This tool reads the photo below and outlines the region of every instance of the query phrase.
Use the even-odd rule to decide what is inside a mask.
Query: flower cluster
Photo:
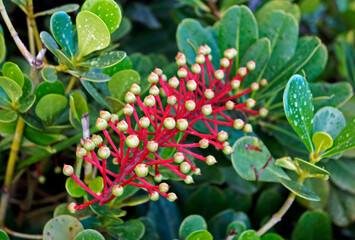
[[[81,205],[73,203],[69,204],[68,209],[73,212],[96,202],[102,205],[121,195],[126,185],[133,185],[147,190],[152,200],[158,200],[160,195],[171,201],[177,200],[176,194],[169,191],[169,186],[166,182],[155,185],[149,175],[153,175],[155,182],[158,183],[162,181],[162,176],[158,171],[163,167],[168,168],[188,184],[193,183],[192,173],[199,176],[201,170],[194,165],[193,159],[203,160],[209,165],[216,164],[216,159],[212,156],[203,156],[191,150],[193,148],[206,148],[210,145],[222,150],[226,154],[232,154],[232,149],[227,141],[228,137],[228,132],[218,130],[219,125],[229,126],[247,133],[252,133],[252,126],[240,119],[232,119],[228,111],[238,109],[248,114],[258,115],[265,117],[268,113],[267,109],[253,110],[256,104],[255,100],[249,98],[244,102],[240,103],[240,97],[248,94],[267,84],[267,80],[263,79],[258,83],[252,83],[248,89],[241,89],[243,78],[256,67],[254,61],[248,62],[246,67],[239,68],[235,77],[230,77],[231,68],[237,51],[232,48],[225,51],[218,70],[214,69],[211,63],[211,49],[206,45],[200,47],[190,71],[186,65],[186,59],[183,53],[177,53],[176,62],[179,67],[177,75],[167,80],[161,69],[156,68],[148,77],[148,81],[152,84],[147,97],[140,98],[141,89],[137,84],[133,84],[125,96],[126,104],[123,109],[124,118],[120,119],[117,115],[102,110],[95,126],[102,132],[107,141],[107,147],[103,143],[103,138],[98,135],[92,135],[91,139],[86,139],[82,147],[77,147],[77,156],[98,168],[103,178],[103,192],[96,193],[86,186],[74,173],[73,166],[64,165],[63,171],[95,198]],[[174,148],[176,152],[169,159],[163,159],[158,152],[163,148]],[[206,126],[209,130],[209,134],[197,132],[193,126],[198,122]],[[113,172],[107,169],[107,158],[112,159],[113,163],[117,165],[117,171]],[[196,143],[184,143],[188,135],[193,135],[199,137],[200,141]],[[114,142],[109,132],[117,134],[118,142]],[[143,112],[142,117],[137,116],[139,112]],[[179,140],[175,137],[179,133]]]

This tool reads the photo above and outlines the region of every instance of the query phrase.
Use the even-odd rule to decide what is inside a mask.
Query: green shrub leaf
[[[120,71],[113,75],[111,79],[108,83],[108,88],[111,95],[111,96],[120,100],[124,100],[124,97],[129,89],[133,83],[140,84],[140,77],[139,73],[134,70],[129,69],[127,70]]]
[[[77,198],[84,196],[86,193],[86,191],[77,183],[71,178],[70,177],[66,179],[65,187],[70,196]]]
[[[74,240],[105,240],[105,239],[102,234],[101,235],[98,231],[91,229],[86,229],[75,236]]]
[[[82,225],[79,220],[78,220],[74,217],[67,215],[63,215],[56,217],[47,222],[43,230],[43,240],[62,239],[74,239],[75,236],[80,232],[84,230],[83,226]]]
[[[281,184],[295,194],[300,197],[309,200],[316,201],[320,201],[320,198],[313,192],[307,187],[300,183],[295,181],[284,179],[280,179]]]
[[[101,56],[82,62],[78,63],[78,65],[83,67],[100,68],[105,68],[110,67],[120,62],[126,57],[126,53],[122,51],[111,51]]]
[[[0,62],[1,64],[4,60],[6,55],[6,49],[5,40],[2,32],[0,30]]]
[[[260,23],[270,14],[271,14],[276,11],[280,11],[280,10],[290,14],[295,18],[297,22],[299,22],[301,17],[301,13],[299,8],[297,4],[292,4],[291,2],[285,1],[272,1],[268,2],[259,9],[255,14],[256,20],[257,18],[258,23]]]
[[[190,215],[184,219],[180,226],[179,232],[179,236],[184,239],[186,239],[188,235],[189,235],[193,232],[200,230],[207,230],[207,224],[205,220],[202,216],[198,215]]]
[[[89,184],[89,187],[93,192],[98,193],[96,192],[101,192],[103,188],[103,178],[99,176],[100,177],[97,177],[91,180]]]
[[[48,125],[52,123],[57,117],[65,108],[67,104],[67,100],[64,96],[57,94],[47,94],[39,100],[36,106],[35,111],[37,116]]]
[[[125,240],[133,240],[140,239],[144,234],[145,229],[144,225],[141,221],[134,219],[133,220],[129,220],[125,222],[122,224],[115,226],[111,226],[107,228],[108,232],[113,236],[120,239]]]
[[[284,240],[284,238],[283,238],[279,235],[275,233],[268,233],[264,235],[261,237],[261,240]]]
[[[80,81],[81,83],[89,94],[94,98],[96,102],[97,102],[102,106],[108,109],[111,109],[110,105],[107,104],[104,97],[101,95],[91,82],[87,81],[81,79]]]
[[[193,232],[186,237],[186,240],[202,240],[200,239],[209,240],[213,240],[213,236],[208,231],[204,230],[201,230]]]
[[[49,82],[52,83],[56,81],[57,81],[58,78],[57,73],[55,69],[51,67],[44,67],[41,72],[41,74],[44,80]]]
[[[65,93],[65,88],[62,82],[58,81],[57,81],[53,83],[47,82],[43,82],[39,85],[38,86],[35,91],[36,99],[38,101],[44,96],[51,93],[56,94],[64,95]]]
[[[241,234],[238,239],[239,240],[260,240],[260,238],[256,231],[254,230],[247,230],[242,233]]]
[[[20,105],[18,109],[20,113],[24,113],[28,111],[32,106],[35,103],[36,97],[35,95],[31,95],[26,98],[21,100],[20,101],[19,103]]]
[[[75,10],[79,9],[80,5],[76,4],[67,4],[54,8],[44,11],[36,13],[35,16],[36,17],[40,16],[49,15],[62,11],[67,13],[77,11]]]
[[[0,77],[0,86],[4,91],[10,100],[14,103],[18,102],[19,98],[21,97],[23,93],[21,87],[13,80],[7,77],[1,76]]]
[[[326,133],[330,135],[332,139],[335,139],[340,133],[344,128],[346,125],[346,121],[343,114],[338,110],[336,108],[330,107],[325,107],[321,109],[314,115],[313,122],[313,131],[314,133],[318,132],[322,132]]]
[[[320,153],[332,147],[333,143],[333,139],[332,138],[328,133],[322,132],[316,132],[312,137],[312,141],[314,145],[315,149],[315,153]]]
[[[81,122],[81,119],[82,115],[89,112],[87,104],[83,96],[78,92],[73,92],[75,93],[70,94],[69,98],[70,108],[72,112],[74,117],[80,122]]]
[[[0,230],[0,239],[5,240],[10,240],[10,239],[6,232],[1,229]]]
[[[3,123],[8,123],[12,122],[16,120],[18,116],[17,112],[13,110],[0,110],[0,122]]]
[[[72,22],[69,15],[63,11],[59,11],[52,15],[50,22],[50,26],[51,32],[53,36],[55,39],[64,50],[65,52],[69,57],[69,58],[73,58],[74,54],[73,32],[73,29]]]
[[[53,37],[52,36],[52,35],[45,31],[42,31],[40,34],[41,41],[43,42],[47,49],[51,51],[57,58],[59,58],[58,54],[56,50],[59,50],[59,47],[57,43]]]
[[[15,63],[9,62],[5,62],[2,68],[2,72],[3,76],[7,77],[13,80],[22,88],[24,84],[24,77],[21,70],[20,69]]]
[[[107,75],[102,73],[92,72],[73,71],[71,71],[70,69],[69,73],[74,76],[80,79],[89,81],[94,82],[106,82],[110,80],[111,78],[111,77]]]
[[[309,175],[324,175],[323,179],[327,180],[328,176],[329,176],[329,172],[324,169],[304,160],[299,158],[295,158],[295,161],[299,166],[302,170],[307,170]]]

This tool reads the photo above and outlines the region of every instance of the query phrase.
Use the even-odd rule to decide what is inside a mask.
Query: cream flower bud
[[[176,124],[175,120],[173,118],[169,117],[165,119],[163,123],[165,128],[169,129],[170,130],[174,128],[175,128]]]
[[[188,82],[187,80],[186,86],[188,90],[192,91],[196,90],[197,86],[196,82],[193,80],[189,80]]]
[[[158,149],[158,143],[156,141],[150,140],[152,141],[148,141],[147,145],[147,149],[151,152],[156,152]]]
[[[216,79],[220,80],[224,78],[224,74],[223,70],[218,69],[220,70],[215,71],[214,75]]]
[[[252,98],[248,98],[246,101],[246,107],[250,109],[254,107],[255,107],[256,103],[257,102],[253,99]]]
[[[155,72],[158,76],[162,76],[163,74],[163,73],[162,69],[156,67],[154,70],[154,74]]]
[[[200,148],[204,149],[208,148],[209,144],[209,141],[206,139],[201,139],[199,142]]]
[[[213,98],[215,94],[212,89],[206,89],[204,92],[204,96],[208,99],[212,99]]]
[[[128,91],[125,96],[125,101],[128,103],[135,103],[136,101],[136,97],[132,92]]]
[[[245,124],[243,128],[243,131],[246,133],[252,133],[253,130],[251,124]]]
[[[128,147],[133,148],[134,148],[138,146],[140,142],[139,138],[135,135],[129,135],[126,139],[125,141]]]
[[[238,130],[241,130],[244,126],[244,121],[241,119],[236,119],[235,121],[234,119],[233,126],[234,128]]]
[[[99,135],[97,135],[93,134],[91,138],[91,139],[95,144],[96,146],[100,145],[103,141],[102,137]]]
[[[185,78],[187,75],[188,74],[186,69],[184,68],[180,68],[177,73],[178,77],[181,78]]]
[[[177,163],[182,163],[184,161],[184,157],[183,153],[179,152],[176,152],[174,155],[174,161]]]
[[[115,185],[112,189],[112,194],[117,197],[122,195],[124,191],[124,188],[123,187],[119,185]]]
[[[106,129],[108,125],[107,121],[101,118],[97,118],[95,125],[95,126],[98,130],[102,130]]]
[[[168,184],[166,183],[160,183],[159,186],[159,190],[164,193],[168,192],[169,188],[170,188]]]
[[[155,191],[154,191],[150,193],[149,196],[150,200],[154,201],[158,201],[159,199],[159,193]]]
[[[266,79],[262,79],[260,82],[261,87],[262,86],[266,86],[268,84],[268,80]]]
[[[108,147],[104,146],[100,147],[98,151],[98,155],[100,158],[107,159],[111,154],[110,149]]]
[[[159,95],[160,91],[158,87],[155,85],[154,85],[150,88],[149,93],[154,96],[155,96]]]
[[[184,180],[185,183],[188,184],[194,183],[192,176],[188,175],[187,175]]]
[[[179,119],[175,122],[177,123],[177,128],[181,131],[183,131],[187,129],[189,125],[187,120],[185,119]]]
[[[74,170],[72,166],[70,165],[68,165],[64,164],[63,170],[63,174],[67,176],[71,176],[69,175],[73,174]]]
[[[159,77],[156,73],[152,72],[151,72],[148,77],[148,82],[152,84],[154,84],[158,82],[159,81]]]
[[[87,154],[87,152],[84,148],[78,147],[77,146],[76,155],[78,158],[81,158]]]
[[[100,111],[99,115],[100,117],[101,118],[107,121],[111,118],[111,113],[107,111]]]
[[[153,107],[155,105],[156,101],[153,95],[149,95],[147,96],[146,96],[144,100],[144,104],[149,107]]]
[[[141,87],[135,83],[134,82],[130,88],[130,92],[131,92],[136,95],[139,95],[141,92]]]
[[[141,119],[140,117],[139,124],[142,128],[146,128],[149,127],[150,123],[150,121],[148,117],[142,117]]]
[[[77,204],[73,202],[71,202],[66,208],[70,213],[74,214],[76,211]]]
[[[90,139],[86,139],[84,143],[84,147],[86,151],[90,151],[95,149],[95,143]]]
[[[233,88],[234,90],[239,88],[241,83],[240,80],[232,80],[231,83],[232,90]]]
[[[269,111],[265,108],[261,108],[259,111],[259,116],[264,117],[266,117],[268,115]]]
[[[203,114],[207,116],[208,115],[212,113],[212,108],[211,104],[207,104],[209,105],[204,105],[201,110]]]
[[[182,173],[186,173],[190,171],[191,167],[191,166],[190,164],[186,162],[182,162],[180,165],[180,170]]]
[[[255,61],[250,61],[247,63],[247,67],[249,71],[250,71],[254,70],[256,66]]]
[[[178,66],[182,66],[186,65],[186,58],[184,54],[179,52],[176,57],[175,60],[176,58],[176,62]]]
[[[219,132],[217,136],[218,140],[222,142],[226,141],[228,138],[228,133],[222,130],[222,131]]]
[[[167,99],[167,103],[170,105],[174,105],[176,103],[177,99],[173,94],[171,97],[170,95]]]
[[[127,130],[128,129],[128,125],[126,121],[125,120],[121,120],[117,125],[117,128],[118,130],[123,132]]]
[[[174,87],[172,88],[177,88],[179,85],[179,81],[175,76],[169,79],[169,86]]]
[[[167,199],[168,201],[173,202],[177,199],[177,197],[175,193],[169,193]]]
[[[197,62],[195,65],[194,63],[191,67],[191,71],[195,74],[199,74],[201,72],[201,68],[199,64]]]
[[[235,103],[234,102],[229,100],[230,101],[227,101],[225,105],[228,111],[229,110],[233,110],[235,106]]]
[[[252,91],[256,91],[259,90],[259,84],[255,82],[251,84],[250,87]]]
[[[137,176],[140,177],[146,177],[148,173],[148,168],[146,164],[138,164],[135,168],[134,170]]]
[[[199,64],[204,64],[205,62],[205,58],[203,54],[198,54],[195,58],[195,62]]]
[[[132,106],[130,104],[126,104],[124,108],[123,109],[123,113],[124,115],[128,115],[128,116],[132,115],[134,110]]]
[[[247,68],[243,67],[242,67],[238,69],[237,73],[242,77],[246,76],[247,72]]]
[[[187,102],[186,100],[185,107],[188,111],[193,111],[195,109],[196,105],[194,101],[192,100],[188,100]]]
[[[214,165],[217,161],[216,161],[215,157],[214,157],[211,155],[210,155],[206,157],[206,164],[210,165]]]

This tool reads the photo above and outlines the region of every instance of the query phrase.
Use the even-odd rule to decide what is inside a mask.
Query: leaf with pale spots
[[[59,58],[57,53],[56,50],[59,50],[59,47],[57,43],[53,37],[48,32],[44,31],[43,30],[40,34],[41,41],[42,41],[46,48],[50,51],[58,58]]]
[[[82,62],[78,63],[78,65],[83,67],[98,68],[107,68],[112,66],[120,62],[126,57],[126,53],[122,51],[111,51],[101,56]]]
[[[344,115],[340,111],[335,108],[331,107],[325,107],[321,109],[314,115],[313,122],[313,133],[322,132],[329,134],[333,140],[335,139],[344,128],[346,125],[346,121]]]
[[[47,222],[43,230],[43,240],[62,239],[74,239],[75,236],[80,232],[84,230],[83,226],[80,221],[76,218],[72,216],[66,215],[62,215],[57,217],[56,217]]]
[[[80,79],[89,81],[94,82],[106,82],[110,80],[111,78],[111,77],[105,74],[96,72],[91,72],[73,71],[69,71],[67,72],[74,76]]]
[[[5,92],[7,96],[13,103],[17,102],[22,95],[23,93],[21,88],[18,84],[18,83],[11,79],[7,77],[1,76],[0,79],[0,88]]]
[[[22,72],[18,66],[14,63],[10,62],[7,62],[3,65],[2,70],[2,75],[9,78],[13,80],[22,88],[24,84],[24,77]]]
[[[55,39],[64,50],[67,55],[71,58],[74,56],[73,51],[74,53],[73,33],[73,29],[72,22],[69,15],[61,10],[61,12],[57,12],[51,16],[50,26],[51,32],[52,34]]]
[[[246,136],[241,138],[235,142],[233,146],[232,163],[234,168],[239,175],[245,179],[252,181],[259,180],[257,181],[275,182],[279,182],[279,178],[289,178],[282,168],[275,165],[275,160],[271,155],[269,151],[262,141],[254,137]]]
[[[284,179],[280,179],[281,184],[295,194],[300,197],[308,200],[315,201],[320,201],[320,198],[313,192],[307,187],[300,183],[295,181]]]
[[[294,75],[288,82],[284,92],[283,99],[285,114],[289,123],[299,136],[307,148],[309,152],[313,152],[313,146],[311,138],[313,134],[312,122],[313,124],[313,112],[312,95],[309,89],[309,85],[305,78],[300,75]]]
[[[76,19],[78,36],[79,57],[85,56],[95,51],[100,50],[105,48],[109,45],[110,41],[110,33],[105,23],[95,14],[88,11],[83,11],[78,14]]]

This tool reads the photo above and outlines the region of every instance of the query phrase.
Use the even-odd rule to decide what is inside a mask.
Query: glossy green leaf
[[[26,98],[33,93],[33,83],[31,79],[25,75],[24,78],[24,84],[22,88],[23,93],[20,99],[19,100],[20,102]]]
[[[355,118],[353,118],[340,133],[334,141],[333,147],[325,152],[325,153],[321,155],[324,157],[328,157],[341,152],[351,149],[355,147]]]
[[[316,211],[314,212],[306,211],[308,212],[303,213],[296,225],[292,233],[292,240],[316,240],[320,239],[325,240],[329,240],[333,239],[332,236],[332,230],[331,223],[329,217],[325,213]]]
[[[101,235],[98,231],[91,229],[86,229],[75,236],[74,240],[105,240],[105,239],[102,234]]]
[[[306,186],[318,196],[319,196],[321,200],[319,201],[311,201],[301,198],[297,198],[297,201],[303,206],[309,209],[323,209],[327,206],[329,199],[330,194],[331,186],[329,181],[324,181],[324,179],[318,178],[306,178],[303,184]]]
[[[77,198],[84,196],[86,193],[86,191],[77,183],[70,177],[68,177],[65,184],[65,187],[70,196]]]
[[[95,51],[100,50],[108,46],[110,42],[110,33],[105,23],[95,14],[88,11],[82,11],[77,15],[76,22],[77,26],[78,36],[79,57],[85,56]]]
[[[126,53],[122,51],[110,51],[112,52],[107,52],[107,53],[101,56],[82,62],[78,63],[78,65],[83,67],[100,68],[105,68],[110,67],[120,62],[126,57]]]
[[[57,58],[58,58],[59,62],[64,64],[70,69],[75,69],[75,65],[74,64],[63,52],[58,49],[55,50],[56,54]]]
[[[122,240],[134,240],[139,239],[144,235],[144,231],[145,229],[144,225],[141,221],[133,219],[134,220],[129,220],[120,225],[114,226],[107,228],[108,232],[116,238],[118,238]]]
[[[303,74],[304,71],[306,73],[306,77],[308,80],[310,82],[316,79],[323,71],[327,63],[328,57],[328,51],[325,45],[321,44],[316,50],[312,56],[309,60],[298,72],[298,74]]]
[[[278,182],[280,178],[288,178],[287,174],[279,167],[274,164],[274,159],[271,155],[269,151],[266,147],[263,142],[256,138],[247,136],[239,139],[235,142],[233,146],[232,161],[233,166],[235,170],[241,177],[250,181],[254,181],[256,180],[261,181],[274,182]],[[257,171],[257,176],[255,172],[255,171]]]
[[[105,98],[101,95],[91,82],[87,81],[81,79],[80,81],[81,83],[89,94],[94,98],[96,102],[97,102],[102,106],[108,109],[112,108],[105,102]]]
[[[275,233],[268,233],[264,235],[261,237],[261,240],[284,240],[284,238],[283,238],[279,235]]]
[[[139,220],[143,223],[145,227],[145,231],[143,237],[142,236],[141,240],[158,240],[160,239],[158,234],[156,230],[156,225],[152,220],[147,217],[141,217],[137,220]]]
[[[253,220],[256,224],[261,226],[262,225],[264,220],[271,218],[273,214],[279,210],[282,205],[284,201],[284,200],[283,196],[279,192],[274,189],[270,188],[272,189],[267,189],[263,190],[257,199],[255,206],[254,208],[253,206]],[[267,208],[264,206],[268,206]]]
[[[63,215],[54,218],[47,222],[43,230],[43,240],[62,239],[74,239],[75,236],[80,232],[84,230],[82,225],[79,220],[78,220],[74,217],[67,215]]]
[[[299,158],[295,158],[295,161],[302,170],[307,170],[309,175],[324,175],[323,179],[327,180],[330,173],[323,168],[317,166],[311,163]]]
[[[10,239],[6,232],[1,229],[0,230],[0,239],[5,240],[10,240]]]
[[[0,106],[5,109],[11,109],[13,108],[11,102],[11,101],[4,90],[0,87]]]
[[[263,5],[255,14],[256,20],[257,18],[258,23],[260,23],[270,14],[271,14],[276,11],[283,11],[292,15],[296,20],[298,22],[300,21],[301,13],[299,7],[295,4],[293,4],[287,1],[270,1]]]
[[[119,28],[111,34],[111,41],[114,42],[115,42],[121,39],[125,36],[130,32],[132,28],[132,24],[130,20],[126,17],[123,17],[120,24]]]
[[[237,54],[235,64],[237,69],[239,67],[240,61],[246,52],[249,47],[257,41],[258,37],[258,27],[255,19],[253,14],[250,9],[244,6],[234,6],[229,9],[224,15],[219,24],[218,35],[220,51],[224,51],[229,48],[233,47],[237,50]]]
[[[315,201],[320,201],[320,198],[313,192],[310,189],[303,185],[297,182],[290,180],[284,179],[280,179],[281,184],[292,192],[296,194],[298,196],[305,199]]]
[[[62,82],[58,81],[57,81],[53,83],[47,82],[43,82],[40,84],[38,86],[35,91],[36,99],[38,101],[44,96],[51,93],[56,94],[64,95],[65,93],[65,88]]]
[[[73,113],[74,116],[80,123],[82,115],[89,112],[87,104],[83,96],[78,92],[73,92],[75,93],[70,94],[69,98],[70,108]]]
[[[118,112],[122,109],[123,109],[125,105],[122,101],[110,96],[106,96],[108,97],[105,97],[105,101],[110,105],[111,105],[112,111],[114,112]]]
[[[2,75],[9,78],[13,80],[22,88],[24,84],[24,77],[21,70],[20,69],[17,64],[10,62],[5,62],[2,68]]]
[[[102,73],[106,74],[112,77],[114,74],[120,71],[128,69],[132,69],[132,62],[128,56],[127,56],[121,61],[110,67],[106,68],[103,69]]]
[[[5,58],[6,54],[6,49],[5,40],[2,32],[0,30],[0,63],[2,63]]]
[[[17,112],[13,110],[0,110],[0,122],[3,123],[8,123],[12,122],[16,120],[18,116]]]
[[[52,35],[45,31],[42,31],[40,34],[41,41],[42,41],[48,50],[50,50],[58,59],[58,54],[56,50],[59,50],[59,47],[57,43],[53,37],[52,36]]]
[[[23,93],[21,87],[13,80],[7,77],[1,76],[0,77],[0,86],[5,92],[9,99],[14,103],[18,102],[19,98],[21,97]]]
[[[111,77],[105,74],[101,73],[93,72],[89,72],[73,71],[69,71],[70,74],[82,80],[85,80],[93,82],[106,82],[110,80],[111,78]]]
[[[35,111],[37,116],[46,123],[48,124],[52,123],[65,108],[67,104],[67,100],[64,96],[57,94],[47,94],[39,100],[36,106]]]
[[[99,216],[103,216],[107,215],[107,214],[109,207],[108,205],[99,205],[99,202],[98,201],[90,205],[90,209],[96,214]],[[88,194],[87,193],[87,197],[89,201],[93,200],[95,198],[92,195]]]
[[[241,221],[237,220],[232,222],[228,225],[226,232],[226,236],[230,235],[231,232],[235,233],[232,240],[237,240],[243,231],[244,232],[246,229],[246,224]]]
[[[55,133],[51,133],[43,132],[43,130],[35,130],[37,129],[30,127],[32,126],[26,126],[24,133],[24,136],[30,141],[39,145],[47,146],[47,145],[55,143],[62,140],[64,140],[67,138],[63,135]],[[22,117],[24,116],[26,115],[22,115]],[[27,121],[26,124],[28,125]]]
[[[316,154],[317,153],[320,153],[332,147],[333,143],[332,137],[328,134],[324,132],[316,132],[312,137],[312,141],[314,145]]]
[[[313,122],[313,133],[322,132],[329,134],[332,139],[335,139],[344,128],[346,126],[346,122],[342,112],[332,107],[325,107],[321,109],[314,115]]]
[[[260,240],[260,238],[256,231],[254,230],[247,230],[242,233],[241,234],[238,239],[239,240]]]
[[[41,74],[44,80],[52,83],[56,81],[58,81],[56,80],[58,79],[57,72],[54,68],[50,67],[44,67],[41,72]]]
[[[352,180],[355,178],[354,166],[355,168],[355,161],[352,160],[354,159],[339,159],[337,160],[333,160],[329,161],[325,164],[325,168],[330,172],[331,178],[332,183],[336,185],[339,189],[346,191],[352,194],[355,194],[355,181]]]
[[[312,95],[309,89],[308,82],[302,76],[298,75],[294,75],[289,81],[285,89],[283,99],[285,114],[289,123],[299,136],[304,143],[310,153],[313,151],[313,147],[311,138],[313,130],[312,125],[313,114]]]
[[[198,230],[200,231],[196,231],[190,234],[186,237],[186,240],[213,240],[213,236],[208,231],[204,230]]]
[[[81,11],[89,11],[95,14],[103,20],[107,27],[111,34],[112,33],[119,27],[122,18],[120,9],[117,3],[113,0],[86,0],[82,6]]]
[[[40,16],[49,15],[62,11],[67,13],[77,11],[75,10],[79,9],[80,5],[76,4],[67,4],[54,8],[44,11],[36,13],[35,16],[36,17]]]
[[[93,192],[98,193],[96,192],[101,192],[103,188],[103,178],[99,176],[100,177],[97,177],[91,180],[89,184],[89,187]]]
[[[207,224],[205,220],[202,216],[198,215],[191,215],[187,217],[186,217],[182,223],[181,223],[179,231],[179,236],[184,239],[188,237],[187,236],[193,232],[201,230],[207,230]]]
[[[73,58],[74,54],[73,31],[73,29],[72,22],[69,15],[66,12],[60,11],[52,15],[50,22],[50,29],[53,36],[57,42],[63,49],[70,59]]]
[[[123,100],[125,95],[133,83],[140,84],[140,77],[139,73],[133,70],[122,70],[124,71],[120,71],[113,75],[111,79],[108,83],[108,88],[111,95],[111,96],[116,98],[120,100]]]
[[[28,111],[33,105],[35,103],[36,97],[35,95],[31,95],[26,98],[21,100],[20,101],[19,103],[20,105],[18,109],[20,113],[24,113]]]

